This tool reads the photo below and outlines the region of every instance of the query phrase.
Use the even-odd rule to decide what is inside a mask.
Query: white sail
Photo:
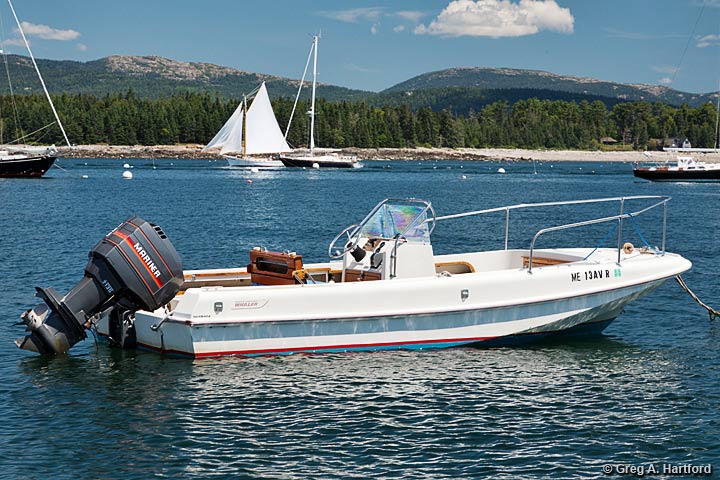
[[[243,147],[243,104],[241,104],[230,119],[226,123],[221,130],[222,131],[227,125],[228,129],[226,136],[223,140],[220,151],[221,154],[230,153],[241,152]]]
[[[243,114],[243,104],[241,103],[236,109],[223,126],[208,144],[203,149],[203,151],[209,150],[215,148],[224,148],[226,144],[228,144],[231,137],[236,130],[239,133],[237,142],[241,148],[241,144]]]
[[[291,151],[282,133],[275,117],[264,82],[260,87],[245,115],[247,123],[245,127],[246,142],[245,155],[287,152]],[[241,103],[216,135],[203,150],[220,148],[220,154],[237,153],[243,153],[243,103]]]
[[[246,147],[246,154],[264,154],[273,153],[290,152],[291,150],[287,143],[275,117],[269,97],[264,82],[262,83],[247,113],[247,117],[246,134],[247,138]]]

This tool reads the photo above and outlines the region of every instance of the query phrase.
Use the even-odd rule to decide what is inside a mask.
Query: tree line
[[[407,105],[372,106],[362,101],[327,102],[321,99],[316,104],[316,145],[324,147],[359,147],[364,148],[425,146],[432,147],[501,147],[579,149],[594,149],[611,137],[619,143],[636,149],[659,148],[671,139],[689,139],[696,147],[713,147],[717,139],[717,109],[710,103],[695,108],[687,105],[675,107],[660,103],[636,102],[619,103],[609,108],[602,101],[541,100],[529,97],[510,104],[506,101],[497,101],[459,116],[448,108],[438,111],[425,107],[413,110]],[[75,144],[156,145],[183,143],[205,144],[212,138],[237,107],[237,102],[224,100],[210,94],[188,92],[164,98],[152,99],[137,98],[131,91],[123,95],[94,96],[65,94],[54,97],[54,101],[71,142]],[[0,143],[7,143],[30,133],[34,141],[41,144],[62,144],[62,135],[56,126],[45,128],[53,117],[47,101],[40,95],[0,96]],[[289,143],[296,147],[306,146],[309,126],[308,103],[300,100],[288,136]],[[281,98],[273,101],[273,107],[280,126],[284,132],[295,99]]]

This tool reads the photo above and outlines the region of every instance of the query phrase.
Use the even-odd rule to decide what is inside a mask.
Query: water
[[[433,201],[439,215],[522,202],[647,194],[671,195],[667,248],[694,261],[694,269],[683,277],[698,296],[717,308],[720,303],[717,249],[720,244],[720,184],[654,184],[633,179],[629,164],[537,163],[537,176],[528,163],[412,162],[366,162],[366,169],[347,171],[285,171],[250,173],[222,168],[220,162],[164,160],[119,160],[63,160],[44,180],[0,180],[0,380],[0,414],[5,422],[0,432],[0,476],[6,478],[361,478],[598,477],[604,464],[720,464],[720,324],[713,322],[673,281],[631,305],[601,336],[536,344],[521,348],[361,353],[255,358],[227,358],[196,361],[166,358],[151,353],[112,350],[89,339],[75,346],[67,357],[41,358],[16,349],[11,342],[23,332],[13,324],[23,310],[36,304],[33,286],[51,286],[64,293],[81,278],[89,249],[111,229],[133,213],[161,225],[182,256],[185,268],[229,267],[247,264],[249,249],[256,245],[299,251],[307,262],[326,260],[328,241],[385,197],[415,196]],[[475,220],[439,223],[433,238],[439,253],[503,246],[503,215]],[[573,206],[553,215],[546,211],[514,214],[510,245],[525,246],[538,226],[580,219],[582,211]],[[607,234],[607,225],[543,238],[538,246],[566,243],[593,247]],[[637,222],[650,243],[660,243],[659,212]],[[134,164],[134,180],[121,179],[124,162]],[[638,235],[626,225],[628,239],[641,246]]]

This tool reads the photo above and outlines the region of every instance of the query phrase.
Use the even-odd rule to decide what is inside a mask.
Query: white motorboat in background
[[[137,347],[164,353],[198,357],[332,352],[360,350],[417,349],[514,343],[559,334],[601,332],[632,301],[653,291],[667,280],[690,269],[691,263],[679,255],[665,252],[665,220],[668,197],[646,196],[518,205],[437,217],[430,202],[415,199],[383,200],[359,224],[347,227],[329,244],[330,262],[303,265],[302,256],[292,252],[269,252],[259,247],[251,251],[248,268],[185,271],[180,291],[167,304],[153,311],[135,311],[133,325]],[[544,234],[604,223],[616,224],[622,233],[622,222],[658,207],[664,208],[662,246],[655,249],[635,249],[618,234],[616,248],[535,248],[535,241]],[[430,238],[436,222],[499,212],[506,216],[505,249],[452,254],[436,254]],[[527,249],[508,249],[510,213],[522,209],[581,204],[620,205],[620,213],[570,224],[554,225],[537,231]],[[98,333],[113,338],[112,316],[104,315],[97,324]],[[630,213],[629,205],[643,202],[642,208]]]
[[[684,182],[688,181],[697,182],[720,182],[720,162],[709,163],[709,162],[696,161],[693,157],[685,156],[678,156],[675,164],[661,163],[657,163],[645,165],[639,164],[634,165],[633,170],[634,176],[653,181],[661,181]]]
[[[273,111],[264,81],[257,90],[244,98],[238,107],[212,140],[204,147],[202,151],[211,151],[218,150],[220,155],[227,160],[230,166],[239,167],[283,167],[283,163],[272,156],[280,153],[292,151],[280,129]],[[248,108],[248,97],[254,99]]]

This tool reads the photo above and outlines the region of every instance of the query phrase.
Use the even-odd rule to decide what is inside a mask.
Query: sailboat
[[[310,117],[309,148],[309,154],[303,154],[279,155],[280,161],[287,167],[310,168],[359,168],[363,166],[355,157],[332,154],[316,155],[315,152],[316,145],[314,139],[315,107],[317,67],[317,54],[319,35],[314,35],[310,52],[313,56],[313,80],[312,85],[311,108],[307,113]],[[304,80],[305,75],[303,75],[298,92],[285,135],[289,132],[289,127],[300,93]],[[311,60],[309,55],[308,62]]]
[[[250,155],[275,154],[291,151],[279,126],[274,114],[264,81],[255,92],[251,92],[250,97],[254,96],[252,102],[248,108],[248,96],[245,96],[234,112],[215,136],[203,149],[203,151],[219,150],[220,155],[227,160],[230,166],[239,167],[282,167],[284,163],[271,157],[260,158],[256,157],[249,157]]]
[[[55,145],[47,146],[34,146],[20,145],[20,141],[24,143],[29,136],[51,126],[51,124],[28,135],[24,135],[16,140],[10,145],[4,145],[0,147],[0,177],[30,178],[43,176],[50,168],[57,158],[57,150]],[[62,124],[45,84],[12,3],[7,0],[18,28],[33,64],[56,121],[68,146],[71,146]],[[12,94],[12,87],[10,93]]]

